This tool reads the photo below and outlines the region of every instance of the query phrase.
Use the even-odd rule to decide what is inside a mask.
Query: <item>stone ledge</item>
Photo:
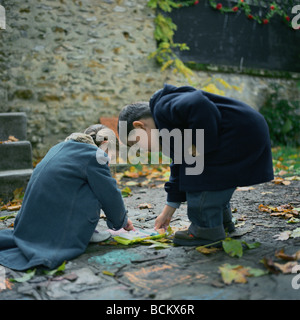
[[[25,190],[33,171],[33,169],[22,169],[20,170],[14,170],[0,171],[0,198],[5,202],[11,200],[13,197],[13,193],[16,189],[21,188]]]
[[[0,166],[2,170],[27,169],[32,169],[32,152],[31,143],[28,141],[18,141],[16,142],[9,142],[0,144]]]
[[[20,112],[14,112],[10,113],[0,113],[0,140],[4,141],[7,140],[10,135],[11,135],[15,137],[20,140],[26,140],[27,124],[27,120],[26,113]]]

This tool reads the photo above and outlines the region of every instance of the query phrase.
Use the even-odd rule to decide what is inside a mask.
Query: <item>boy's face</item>
[[[151,131],[152,133],[152,138],[157,132],[156,127],[153,118],[145,118],[147,119],[142,119],[133,122],[134,132],[130,133],[129,132],[128,141],[128,146],[133,146],[131,145],[137,144],[141,149],[151,151],[159,151],[159,145],[157,146],[155,145],[151,146]],[[154,141],[158,141],[156,140],[154,139]]]

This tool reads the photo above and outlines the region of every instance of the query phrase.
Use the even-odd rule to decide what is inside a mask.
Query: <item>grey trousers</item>
[[[188,231],[196,237],[211,240],[220,240],[225,238],[225,228],[228,227],[233,226],[230,204],[230,200],[235,189],[235,188],[225,189],[227,190],[213,191],[187,192],[187,212],[191,224]]]

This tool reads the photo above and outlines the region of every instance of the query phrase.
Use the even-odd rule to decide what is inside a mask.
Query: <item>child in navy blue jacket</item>
[[[173,160],[170,166],[171,173],[169,181],[164,185],[167,193],[167,203],[162,212],[157,218],[155,224],[156,228],[167,227],[175,211],[179,206],[181,202],[187,201],[187,213],[191,224],[188,230],[175,232],[174,243],[181,245],[206,245],[224,239],[226,230],[230,232],[235,231],[229,203],[236,186],[246,186],[266,182],[273,179],[273,171],[271,150],[268,126],[262,115],[258,112],[244,103],[236,100],[202,91],[189,86],[177,87],[170,85],[165,85],[163,89],[156,92],[150,99],[150,103],[144,102],[135,103],[124,107],[119,116],[119,121],[126,121],[128,134],[132,129],[141,129],[146,131],[149,137],[146,143],[150,150],[151,142],[151,130],[156,129],[166,129],[170,132],[174,129],[180,130],[183,138],[185,129],[190,129],[192,136],[193,148],[196,143],[198,129],[204,129],[204,170],[199,174],[188,174],[186,169],[192,167],[191,163],[186,161],[182,152],[182,160],[180,164],[174,161],[176,145],[170,143],[170,156]],[[126,139],[125,143],[130,146],[134,143],[145,144],[145,140],[133,142]]]

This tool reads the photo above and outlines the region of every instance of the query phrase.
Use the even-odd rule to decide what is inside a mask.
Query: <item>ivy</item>
[[[261,24],[268,24],[273,16],[277,15],[282,17],[284,23],[285,23],[292,28],[292,27],[288,13],[284,10],[277,4],[273,2],[269,5],[265,4],[266,7],[264,16],[261,16],[258,14],[253,13],[251,6],[247,2],[247,0],[237,0],[235,4],[230,6],[225,6],[220,2],[213,0],[209,0],[209,3],[212,8],[222,13],[238,13],[239,11],[243,11],[247,18],[255,21]],[[190,0],[177,2],[178,8],[186,6],[190,6],[199,4],[199,0],[192,1]],[[258,0],[254,2],[258,5]]]
[[[155,25],[154,37],[157,41],[157,49],[148,56],[149,59],[155,58],[161,66],[161,72],[172,66],[174,73],[181,73],[188,79],[189,83],[192,83],[190,78],[193,74],[193,71],[180,60],[175,51],[189,50],[189,47],[184,43],[174,43],[173,39],[174,33],[177,29],[171,18],[167,17],[160,13],[158,13],[154,21]],[[274,2],[268,5],[264,2],[265,14],[262,16],[253,12],[251,7],[248,3],[248,0],[236,0],[236,4],[229,6],[224,6],[222,3],[215,0],[209,0],[209,3],[212,8],[222,13],[237,13],[243,11],[247,18],[261,24],[267,25],[275,15],[279,15],[288,26],[292,27],[289,16],[284,9]],[[161,11],[170,13],[174,9],[179,9],[183,7],[188,7],[197,5],[201,1],[197,0],[148,0],[147,6],[155,10],[159,9]],[[254,1],[258,5],[259,1]]]
[[[176,73],[178,72],[184,75],[188,80],[191,84],[191,80],[190,78],[193,74],[192,70],[185,65],[180,59],[175,52],[176,49],[183,50],[189,50],[189,47],[184,43],[174,43],[173,39],[174,33],[177,29],[177,26],[173,23],[171,18],[165,16],[159,13],[154,20],[155,26],[154,36],[158,44],[157,49],[148,56],[149,59],[156,58],[157,62],[161,65],[161,72],[170,67],[173,67],[173,72]],[[179,8],[179,4],[173,1],[169,0],[148,0],[148,6],[153,9],[160,9],[165,12],[171,12],[173,8]]]
[[[177,29],[177,25],[173,23],[172,18],[166,17],[159,12],[154,20],[155,26],[154,36],[157,42],[157,49],[148,56],[149,59],[155,59],[161,66],[161,72],[169,68],[173,68],[173,73],[180,73],[186,78],[191,85],[195,85],[190,78],[194,73],[190,68],[183,63],[181,59],[177,56],[176,52],[178,49],[181,51],[190,49],[185,43],[174,43],[173,39],[174,33]],[[165,12],[170,12],[175,8],[179,8],[184,6],[188,6],[192,4],[196,5],[199,1],[195,1],[175,2],[171,0],[148,0],[147,6],[153,9],[159,9]],[[217,88],[216,83],[220,84],[227,89],[234,89],[240,91],[241,89],[235,86],[230,86],[225,80],[218,78],[210,78],[202,87],[203,90],[217,94],[224,95],[224,91]]]

